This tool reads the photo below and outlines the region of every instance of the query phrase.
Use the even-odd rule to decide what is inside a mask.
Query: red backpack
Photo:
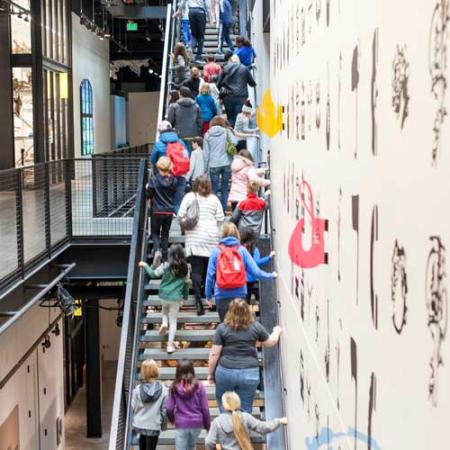
[[[171,173],[175,176],[180,176],[184,175],[188,173],[190,169],[190,163],[189,156],[188,152],[184,146],[181,142],[177,141],[178,142],[172,142],[167,144],[167,149],[166,153],[172,164]]]
[[[239,251],[239,246],[228,247],[223,245],[219,245],[220,251],[217,261],[216,282],[220,289],[232,289],[242,287],[247,283],[246,273],[243,258]]]

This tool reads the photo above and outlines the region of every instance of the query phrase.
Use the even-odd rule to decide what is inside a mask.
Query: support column
[[[32,72],[33,82],[32,86],[33,102],[33,126],[34,148],[34,155],[35,163],[44,162],[49,158],[45,153],[45,143],[44,138],[45,134],[44,111],[44,91],[43,66],[42,41],[42,29],[41,4],[41,0],[31,0],[31,9],[32,15],[31,28],[32,50]]]
[[[101,411],[102,407],[102,384],[101,369],[100,346],[99,319],[98,299],[85,301],[84,315],[85,319],[85,338],[86,360],[86,399],[87,437],[92,438],[97,438],[102,437]]]
[[[14,141],[13,111],[12,100],[13,95],[12,86],[11,58],[10,55],[10,19],[8,14],[0,14],[0,21],[0,98],[4,100],[0,102],[0,136],[2,136],[2,143],[0,146],[0,169],[7,169],[15,166]]]

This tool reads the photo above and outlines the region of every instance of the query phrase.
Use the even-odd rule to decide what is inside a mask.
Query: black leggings
[[[159,250],[162,252],[162,257],[164,261],[167,261],[168,253],[168,249],[169,233],[171,226],[173,215],[171,214],[154,214],[154,212],[151,216],[151,234],[153,242],[153,247],[155,252]]]
[[[209,257],[197,256],[193,255],[189,257],[189,263],[191,264],[192,272],[191,276],[192,280],[193,290],[196,300],[203,298],[203,288],[206,278]]]
[[[139,440],[139,449],[142,450],[156,450],[159,437],[160,436],[146,436],[141,434]]]

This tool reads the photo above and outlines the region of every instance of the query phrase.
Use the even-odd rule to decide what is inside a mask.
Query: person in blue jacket
[[[169,121],[164,120],[159,123],[158,130],[160,134],[159,139],[153,146],[150,156],[150,161],[153,167],[156,168],[156,164],[159,158],[167,155],[167,144],[174,142],[180,142],[185,147],[185,143],[181,140]],[[187,184],[185,176],[176,176],[177,182],[175,197],[175,212],[178,212]]]
[[[257,265],[260,268],[270,262],[275,254],[275,251],[273,251],[267,256],[262,257],[259,249],[257,246],[258,239],[257,235],[253,229],[248,227],[246,227],[240,231],[241,239],[241,243],[248,251]],[[247,301],[250,305],[251,301],[251,296],[254,292],[256,300],[259,300],[259,291],[255,287],[257,279],[247,272]]]
[[[216,105],[214,98],[210,94],[210,87],[209,83],[203,83],[200,88],[200,93],[196,98],[196,102],[199,106],[203,124],[202,125],[202,133],[203,135],[208,131],[210,126],[210,122],[218,113]]]
[[[230,51],[234,53],[234,46],[231,37],[231,30],[233,26],[234,22],[232,7],[230,1],[231,0],[219,0],[219,9],[220,13],[219,16],[220,22],[219,39],[218,54],[223,54],[223,45],[225,41]]]
[[[221,322],[223,322],[228,309],[229,304],[236,298],[246,299],[247,295],[247,285],[245,284],[241,287],[230,289],[220,289],[215,282],[216,270],[218,257],[221,250],[218,246],[211,253],[208,265],[205,287],[205,296],[209,304],[214,296],[216,302],[218,314]],[[225,222],[222,228],[222,237],[219,244],[229,247],[237,246],[238,250],[242,257],[246,272],[252,276],[256,280],[270,280],[277,277],[277,272],[267,273],[259,268],[246,248],[240,244],[240,235],[236,226],[230,222]]]
[[[247,39],[243,37],[236,37],[236,48],[234,52],[239,58],[242,64],[248,67],[252,65],[256,56],[255,50],[252,46],[251,42]]]

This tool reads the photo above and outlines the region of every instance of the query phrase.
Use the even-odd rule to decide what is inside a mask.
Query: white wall
[[[157,125],[159,98],[159,92],[145,92],[131,93],[128,94],[128,134],[130,146],[135,146],[144,144],[154,142]]]
[[[62,450],[64,446],[64,429],[62,428],[61,441],[57,446],[57,431],[56,424],[59,417],[62,421],[63,428],[64,421],[63,337],[62,330],[62,320],[59,324],[61,333],[58,337],[50,332],[51,347],[44,351],[41,345],[35,348],[14,374],[0,391],[0,426],[17,405],[19,410],[19,445],[21,450]],[[25,337],[27,333],[27,327],[21,329],[22,336]],[[15,355],[17,362],[23,355],[19,353]],[[6,344],[2,338],[2,345]]]
[[[81,152],[80,117],[80,85],[83,79],[88,79],[92,85],[94,101],[94,125],[95,153],[111,151],[111,117],[110,94],[109,63],[109,41],[106,39],[102,41],[93,33],[80,24],[79,17],[72,13],[73,65],[74,125],[74,136],[75,156],[80,158]]]
[[[436,5],[448,5],[448,1],[428,0],[345,0],[337,1],[273,0],[271,18],[271,86],[275,102],[285,107],[284,130],[272,139],[272,186],[278,293],[281,306],[283,364],[287,394],[288,432],[291,449],[318,449],[445,450],[449,449],[450,383],[450,345],[446,337],[448,308],[445,258],[430,267],[426,262],[434,257],[432,236],[438,236],[444,248],[450,244],[450,117],[439,118],[440,105],[449,105],[450,95],[443,82],[449,78],[448,58],[449,28],[448,16],[433,15]],[[408,91],[402,90],[400,116],[394,110],[397,46],[405,47],[409,66],[405,72]],[[328,220],[328,232],[312,234],[312,221],[300,195],[302,178],[310,184],[315,198],[311,203],[306,193],[306,203],[318,218]],[[293,233],[303,217],[305,221],[304,233]],[[402,128],[403,105],[408,96],[407,116]],[[329,263],[319,264],[325,255],[320,246],[324,241]],[[437,136],[441,146],[433,160],[433,148]],[[315,93],[320,82],[320,101]],[[367,443],[369,435],[377,442]],[[436,36],[443,25],[446,29]]]
[[[119,352],[121,328],[117,326],[117,311],[112,311],[104,309],[100,309],[100,343],[102,354],[101,358],[105,361],[117,361]],[[117,303],[113,300],[103,300],[99,302],[101,307],[112,308],[117,307]]]

